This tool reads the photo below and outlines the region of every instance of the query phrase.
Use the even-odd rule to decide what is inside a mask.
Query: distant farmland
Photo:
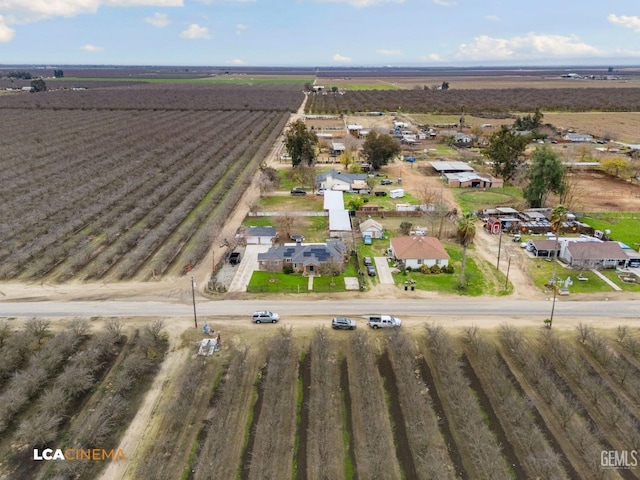
[[[52,277],[61,280],[72,278],[83,279],[147,277],[199,261],[210,247],[212,231],[219,228],[251,182],[255,172],[287,121],[290,108],[301,96],[300,89],[289,86],[250,90],[249,100],[242,95],[247,87],[223,87],[210,89],[133,88],[135,95],[123,88],[121,97],[113,90],[14,95],[2,96],[0,104],[0,120],[3,124],[1,181],[4,188],[0,194],[0,279]],[[256,102],[251,110],[244,102],[251,101],[251,95]],[[223,93],[237,92],[235,98]],[[264,98],[261,109],[257,98]]]

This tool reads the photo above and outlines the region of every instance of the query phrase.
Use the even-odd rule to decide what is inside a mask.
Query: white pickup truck
[[[396,328],[401,326],[402,322],[400,319],[389,315],[369,315],[367,324],[373,329],[384,328]]]

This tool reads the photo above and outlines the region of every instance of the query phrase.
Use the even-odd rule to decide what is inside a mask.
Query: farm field
[[[222,349],[210,357],[197,357],[193,345],[202,336],[192,329],[174,344],[173,365],[151,410],[142,415],[149,420],[134,434],[141,439],[126,451],[126,461],[94,462],[95,468],[115,465],[130,478],[257,478],[380,479],[533,478],[640,479],[639,465],[626,469],[603,468],[600,451],[640,449],[639,411],[640,330],[624,327],[601,331],[583,323],[570,330],[520,329],[504,324],[494,329],[449,329],[417,318],[395,331],[369,331],[361,317],[356,332],[333,331],[308,318],[292,327],[214,322],[211,327],[222,331]],[[0,449],[7,459],[0,469],[23,465],[4,440]],[[30,419],[40,403],[31,397],[20,415]],[[79,401],[77,417],[82,420],[92,404]],[[96,470],[79,470],[77,478],[99,478]],[[47,478],[44,466],[28,478]],[[72,354],[66,363],[74,366],[81,354]],[[8,394],[6,381],[0,391],[0,400]],[[5,355],[12,342],[0,347],[0,355]],[[55,336],[37,347],[41,351]],[[70,472],[59,471],[64,479]]]
[[[96,448],[117,454],[120,435],[135,415],[144,394],[164,359],[167,343],[162,321],[150,322],[140,330],[126,330],[119,320],[108,320],[100,330],[93,330],[88,320],[74,319],[61,327],[43,319],[31,318],[15,329],[16,320],[1,320],[2,343],[0,349],[0,478],[94,478],[104,462],[91,461],[86,458],[63,462],[43,462],[34,460],[34,449],[41,451],[45,448],[68,448],[76,451]]]
[[[210,246],[213,233],[218,230],[253,181],[253,177],[287,120],[287,113],[271,110],[190,111],[150,110],[22,110],[18,116],[13,110],[0,108],[0,116],[6,128],[2,141],[3,157],[2,183],[13,187],[3,190],[0,211],[1,279],[30,279],[46,277],[59,280],[112,278],[121,279],[137,277],[146,279],[198,263]],[[29,129],[39,124],[38,139],[34,142]]]

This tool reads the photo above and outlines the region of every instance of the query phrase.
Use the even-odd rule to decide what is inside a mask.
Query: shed
[[[276,236],[276,229],[271,226],[253,226],[248,228],[245,233],[245,240],[246,244],[259,245],[272,245]]]
[[[373,238],[379,239],[383,237],[384,226],[378,222],[372,219],[368,219],[360,224],[360,230],[363,237],[367,235]]]

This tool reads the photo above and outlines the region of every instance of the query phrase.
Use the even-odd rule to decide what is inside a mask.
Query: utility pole
[[[502,227],[502,223],[500,223],[499,241],[498,250],[498,256],[497,260],[496,269],[499,270],[500,256],[501,250],[502,232],[503,228]]]
[[[196,309],[195,296],[195,282],[193,276],[191,276],[192,296],[193,301],[194,321],[195,326],[196,330],[198,328],[197,321]]]
[[[510,268],[511,261],[512,259],[512,255],[509,255],[508,260],[508,265],[506,275],[506,277],[504,289],[506,291],[508,287],[508,283]]]

